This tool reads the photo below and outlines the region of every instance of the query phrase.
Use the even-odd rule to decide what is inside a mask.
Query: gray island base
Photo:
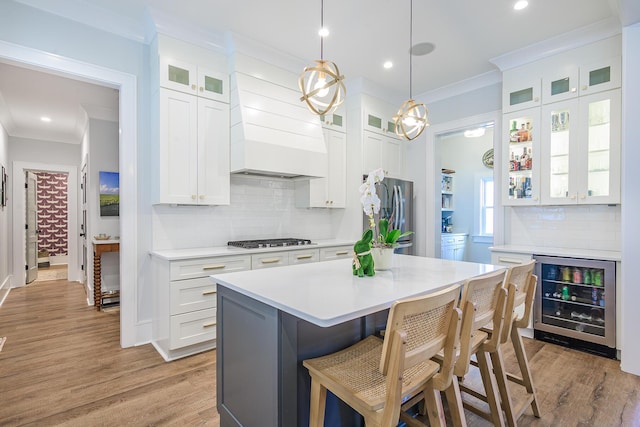
[[[222,427],[308,426],[310,378],[302,363],[305,359],[331,353],[346,347],[385,327],[389,306],[396,300],[430,293],[456,283],[461,284],[468,278],[501,268],[497,266],[401,255],[395,255],[393,269],[379,272],[373,278],[360,278],[350,275],[350,260],[342,260],[212,276],[218,287],[217,302],[217,406]],[[357,426],[362,422],[359,415],[328,392],[325,425],[338,426]]]

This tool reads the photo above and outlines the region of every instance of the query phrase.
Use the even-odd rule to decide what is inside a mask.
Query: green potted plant
[[[371,251],[374,261],[374,268],[377,270],[386,270],[391,268],[393,251],[397,244],[398,239],[410,235],[414,231],[407,231],[403,233],[400,230],[392,228],[388,219],[380,219],[376,225],[375,216],[379,213],[380,207],[380,200],[376,193],[375,186],[384,180],[384,171],[380,168],[369,173],[366,180],[360,187],[361,199],[364,213],[369,217],[370,228],[373,232],[375,237],[371,244]]]

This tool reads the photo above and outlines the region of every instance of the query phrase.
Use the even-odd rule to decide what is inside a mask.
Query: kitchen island
[[[217,405],[222,426],[308,426],[310,378],[301,362],[305,359],[331,353],[348,346],[385,327],[389,307],[396,300],[431,293],[475,276],[501,268],[497,266],[395,254],[391,270],[377,272],[374,277],[360,278],[351,274],[351,261],[347,259],[318,263],[223,274],[210,276],[217,285],[218,334],[217,339]],[[326,425],[339,426],[359,425],[359,416],[328,393]]]

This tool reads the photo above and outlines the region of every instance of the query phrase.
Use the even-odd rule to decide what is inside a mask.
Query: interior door
[[[87,173],[87,164],[85,163],[82,168],[81,175],[81,188],[82,196],[81,207],[82,213],[80,239],[81,237],[82,258],[82,283],[87,283],[87,261],[88,257],[87,252],[88,251],[87,244]]]
[[[37,201],[37,178],[34,172],[27,171],[26,174],[26,284],[31,283],[37,278],[38,270],[37,262],[38,254]]]

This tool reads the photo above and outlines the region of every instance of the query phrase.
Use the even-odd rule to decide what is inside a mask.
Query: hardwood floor
[[[5,336],[7,340],[0,355],[0,426],[50,426],[57,425],[80,426],[152,426],[165,425],[188,426],[218,426],[219,420],[215,405],[215,372],[216,352],[212,351],[170,363],[165,362],[150,344],[122,350],[119,345],[119,310],[98,311],[86,305],[86,298],[82,285],[76,282],[52,281],[32,284],[23,288],[13,289],[0,309],[0,337]]]
[[[83,287],[76,282],[53,281],[33,284],[23,288],[13,289],[0,309],[0,337],[8,337],[0,355],[0,426],[214,426],[219,425],[219,417],[215,407],[215,377],[216,351],[211,351],[169,363],[164,362],[151,345],[122,349],[119,345],[119,312],[115,310],[98,312],[87,306]],[[536,419],[529,408],[519,421],[519,426],[587,427],[640,426],[640,378],[620,371],[619,362],[533,340],[526,340],[525,344],[531,365],[543,417]],[[466,412],[468,425],[479,427],[490,426],[489,422]],[[464,380],[471,383],[479,382],[479,375],[473,372]],[[510,348],[505,348],[505,359],[514,362]],[[512,362],[509,369],[516,370]]]

